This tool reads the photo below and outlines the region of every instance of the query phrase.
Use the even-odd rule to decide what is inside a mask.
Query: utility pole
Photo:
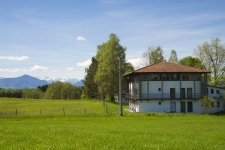
[[[121,61],[121,57],[119,57],[119,115],[122,116],[123,116],[122,103],[122,86],[121,88],[122,84],[121,86],[122,82],[122,80],[121,82],[122,78],[121,80],[122,76]]]

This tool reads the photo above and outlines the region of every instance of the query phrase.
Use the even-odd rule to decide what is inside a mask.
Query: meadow
[[[184,114],[166,113],[132,113],[125,110],[129,107],[124,105],[124,116],[118,116],[118,105],[107,101],[103,106],[103,101],[93,100],[79,100],[61,101],[41,100],[1,99],[0,100],[0,149],[34,149],[52,149],[56,150],[61,149],[133,149],[206,149],[225,149],[225,115],[219,115]],[[63,111],[64,107],[65,115]],[[42,111],[40,114],[40,108]],[[17,115],[15,111],[17,109]],[[107,103],[107,112],[106,110]]]

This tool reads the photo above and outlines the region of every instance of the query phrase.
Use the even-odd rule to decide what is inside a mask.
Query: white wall
[[[143,101],[145,100],[141,101],[138,101],[139,108],[138,110],[136,109],[137,112],[170,112],[170,100],[163,100],[165,101],[157,100],[153,100],[145,101],[147,100]],[[174,100],[176,103],[176,112],[180,112],[180,104],[178,100]],[[161,105],[159,105],[159,102],[161,102]]]

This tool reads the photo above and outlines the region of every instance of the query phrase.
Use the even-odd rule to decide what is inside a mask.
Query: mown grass
[[[111,112],[117,112],[110,115],[107,115],[101,102],[95,101],[69,101],[70,105],[78,103],[85,103],[78,105],[80,107],[89,105],[92,108],[96,108],[95,113],[75,115],[50,115],[42,116],[20,115],[16,116],[0,117],[0,149],[73,149],[147,149],[218,149],[225,149],[225,116],[188,114],[147,113],[134,113],[124,112],[126,116],[118,116],[118,106],[112,103],[108,103]],[[27,100],[23,101],[29,103],[33,107],[31,104],[36,103],[38,105],[36,101]],[[44,101],[46,107],[51,107],[48,101]],[[61,101],[57,102],[61,107],[60,102],[65,106],[67,102]],[[12,102],[15,100],[9,100]],[[101,106],[95,106],[97,104]],[[98,110],[100,114],[97,113]]]

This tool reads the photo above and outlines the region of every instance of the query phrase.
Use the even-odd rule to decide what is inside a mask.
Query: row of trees
[[[84,89],[83,96],[90,98],[101,98],[113,100],[114,93],[118,91],[119,65],[119,58],[121,59],[122,65],[122,74],[133,71],[134,67],[129,63],[126,62],[126,48],[120,45],[120,41],[118,37],[114,34],[110,34],[108,41],[97,46],[97,52],[96,56],[92,57],[92,62],[89,67],[85,69],[85,73],[86,73],[84,81]],[[175,50],[172,50],[168,61],[173,63],[180,64],[207,70],[211,71],[211,77],[208,84],[215,86],[224,87],[225,85],[225,77],[224,73],[225,69],[224,67],[225,59],[225,46],[220,43],[222,41],[218,38],[213,39],[209,42],[205,42],[202,44],[198,45],[196,49],[194,49],[194,57],[188,56],[178,60],[177,55]],[[141,65],[144,66],[150,65],[160,61],[165,61],[164,51],[161,46],[153,47],[150,47],[143,53],[141,61]]]
[[[190,56],[185,57],[179,60],[178,61],[177,55],[175,50],[172,50],[169,58],[168,61],[173,63],[185,65],[202,69],[204,69],[212,72],[211,73],[209,80],[209,84],[213,86],[224,87],[225,87],[225,45],[221,44],[221,40],[218,38],[213,38],[212,37],[211,42],[205,42],[202,44],[198,45],[196,49],[193,51],[194,57]],[[144,52],[142,56],[141,63],[144,66],[150,65],[155,63],[159,61],[165,61],[164,52],[160,46],[157,47],[150,47]]]
[[[39,86],[35,89],[0,89],[0,97],[17,98],[37,99],[57,99],[57,100],[61,99],[65,100],[70,99],[80,99],[83,89],[83,87],[75,86],[69,83],[57,82],[55,82],[50,85],[45,85]]]

